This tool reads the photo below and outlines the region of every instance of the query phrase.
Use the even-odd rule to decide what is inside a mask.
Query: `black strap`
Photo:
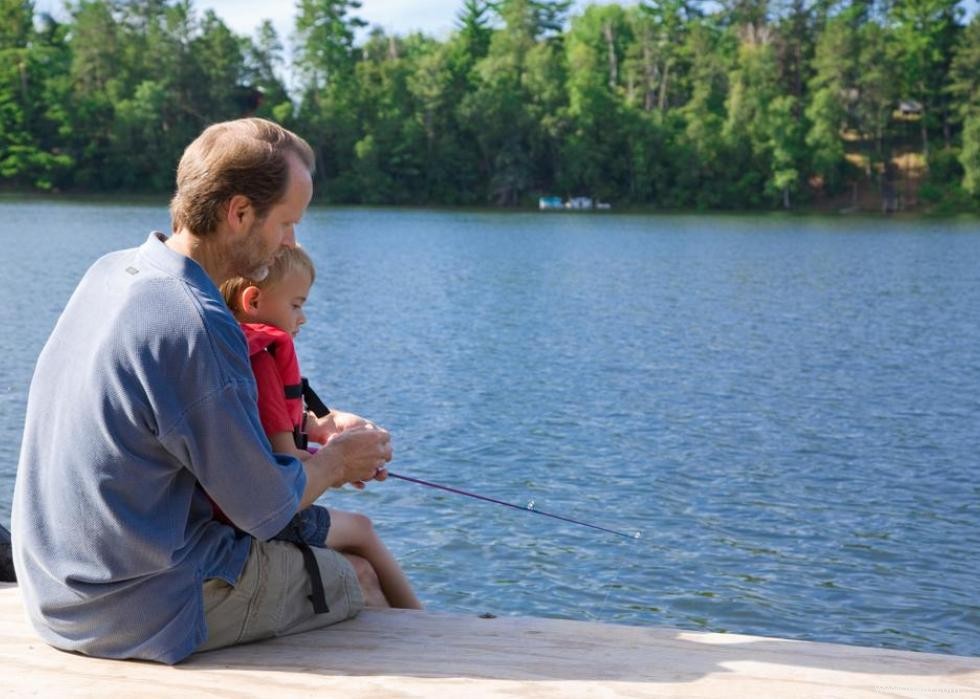
[[[286,399],[294,399],[303,398],[307,407],[315,413],[319,417],[323,417],[331,412],[330,410],[310,386],[307,379],[303,377],[300,384],[292,384],[284,386],[284,394]]]
[[[319,418],[321,418],[329,414],[330,410],[309,385],[308,381],[304,376],[301,386],[301,394],[310,410]]]
[[[309,437],[306,433],[302,431],[300,427],[295,427],[293,433],[294,443],[297,449],[306,450],[309,446]]]
[[[315,555],[309,545],[297,542],[296,544],[303,556],[304,560],[304,564],[311,582],[311,587],[312,593],[309,598],[313,605],[314,613],[321,614],[329,612],[323,585]]]
[[[285,397],[289,399],[304,398],[305,407],[311,410],[319,419],[330,414],[330,410],[310,386],[307,379],[303,377],[300,384],[287,385],[284,387]],[[298,449],[307,449],[309,442],[308,436],[305,432],[305,414],[302,423],[294,429],[293,435],[295,444]]]

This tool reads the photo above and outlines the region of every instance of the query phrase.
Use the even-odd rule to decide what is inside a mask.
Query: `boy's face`
[[[303,310],[312,282],[308,273],[302,270],[295,270],[288,273],[278,282],[260,290],[247,314],[250,322],[261,323],[274,326],[295,337],[306,318]]]

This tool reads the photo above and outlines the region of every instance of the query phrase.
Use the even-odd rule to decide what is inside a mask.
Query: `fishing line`
[[[535,509],[533,499],[526,506],[522,506],[444,485],[394,473],[389,471],[388,476],[398,479],[468,497],[559,520],[613,534],[626,538],[636,540],[641,538],[641,533],[638,531],[631,533],[620,531],[581,521],[571,518]]]
[[[585,609],[585,615],[593,620],[602,621],[608,602],[619,579],[620,572],[622,571],[624,559],[627,552],[623,550],[618,557],[614,568],[615,573],[611,581],[605,584],[606,591],[604,596],[598,607],[598,612],[594,613]]]

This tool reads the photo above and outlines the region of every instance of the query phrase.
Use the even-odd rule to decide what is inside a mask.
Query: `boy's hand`
[[[321,418],[308,419],[306,431],[311,441],[325,445],[330,439],[347,430],[365,427],[377,428],[375,424],[370,421],[355,414],[342,411],[333,410],[328,414]]]

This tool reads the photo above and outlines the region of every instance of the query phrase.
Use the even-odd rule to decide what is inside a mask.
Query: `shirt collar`
[[[146,241],[139,249],[142,257],[150,264],[168,275],[179,278],[205,292],[220,297],[220,293],[217,287],[202,267],[194,260],[170,248],[165,244],[169,237],[160,231],[152,231]]]

